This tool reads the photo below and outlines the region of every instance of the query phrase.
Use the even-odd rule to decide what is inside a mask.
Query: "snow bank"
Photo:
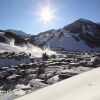
[[[85,72],[81,74],[75,76],[55,84],[42,89],[37,91],[33,93],[31,93],[22,97],[15,99],[16,100],[29,100],[27,99],[34,100],[32,99],[37,100],[100,100],[100,68],[97,68],[90,71],[86,72]]]

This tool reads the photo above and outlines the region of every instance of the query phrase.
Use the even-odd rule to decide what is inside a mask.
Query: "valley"
[[[84,19],[81,18],[62,28],[57,29],[53,29],[43,32],[40,33],[36,35],[32,35],[24,33],[23,31],[10,29],[4,30],[0,30],[0,100],[12,100],[19,97],[36,91],[42,88],[44,88],[56,83],[64,80],[71,77],[76,76],[87,71],[100,67],[100,25],[91,21]]]
[[[62,51],[58,52],[57,53],[50,56],[45,53],[40,57],[32,57],[32,55],[31,54],[27,55],[27,54],[23,52],[18,53],[12,52],[14,53],[6,52],[0,53],[0,60],[3,60],[8,58],[12,62],[10,66],[9,61],[7,59],[6,63],[5,60],[3,63],[9,64],[8,66],[1,66],[0,69],[0,99],[3,100],[11,100],[16,98],[30,93],[53,84],[59,82],[63,80],[79,74],[87,71],[91,70],[100,66],[100,53],[98,52],[83,52],[63,51],[61,52]],[[23,63],[23,59],[27,59],[24,61]]]

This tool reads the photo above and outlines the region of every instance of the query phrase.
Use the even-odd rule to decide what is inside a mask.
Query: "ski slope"
[[[14,100],[29,100],[27,99],[32,100],[100,100],[100,68],[97,68],[90,71],[86,72],[85,72],[81,74],[75,76],[65,80],[57,83],[53,85],[47,87],[37,91],[24,96],[16,99]]]

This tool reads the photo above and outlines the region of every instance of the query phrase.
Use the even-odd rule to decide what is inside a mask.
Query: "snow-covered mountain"
[[[19,36],[19,37],[27,39],[28,38],[32,35],[28,34],[27,34],[24,32],[19,30],[15,30],[9,29],[4,31],[6,32],[10,32],[14,34]]]
[[[0,42],[6,43],[9,44],[13,42],[14,42],[15,46],[16,45],[26,44],[28,39],[29,39],[31,35],[25,33],[21,31],[8,29],[9,30],[0,30]]]
[[[43,50],[39,47],[38,46],[34,46],[34,44],[30,43],[30,36],[32,36],[21,31],[13,30],[0,30],[0,52],[26,52],[27,54],[32,53],[30,54],[37,57],[38,56],[42,56],[42,53],[46,52],[47,54],[48,52],[48,56],[49,55],[56,53],[52,51],[48,48],[44,50]]]
[[[35,36],[31,36],[30,41],[32,43],[38,46],[43,47],[49,47],[54,50],[99,50],[100,48],[100,25],[88,20],[80,18],[81,19],[79,19],[72,23],[68,25],[63,28],[56,30],[53,29],[45,32],[43,32]]]
[[[0,42],[8,44],[19,45],[24,45],[22,44],[26,45],[28,43],[32,43],[34,45],[44,48],[44,47],[48,47],[53,50],[77,50],[82,51],[87,50],[85,51],[90,50],[100,50],[100,25],[97,23],[95,23],[91,21],[84,19],[81,18],[72,23],[62,28],[55,30],[54,29],[46,31],[47,32],[42,32],[37,35],[34,35],[32,36],[21,31],[8,29],[9,30],[0,30]]]

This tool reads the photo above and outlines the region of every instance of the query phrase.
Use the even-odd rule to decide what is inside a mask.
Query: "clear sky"
[[[49,29],[54,29],[61,28],[66,25],[80,18],[83,18],[91,20],[95,22],[100,22],[100,0],[0,0],[0,29],[12,29],[21,30],[27,33],[32,34],[37,34],[41,32],[45,31]],[[46,22],[48,23],[42,23],[44,22],[40,21],[39,20],[41,16],[38,16],[37,13],[41,13],[41,9],[47,4],[49,3],[50,7],[49,11],[50,10],[55,10],[52,15],[56,18],[50,20],[52,20],[52,23]]]

